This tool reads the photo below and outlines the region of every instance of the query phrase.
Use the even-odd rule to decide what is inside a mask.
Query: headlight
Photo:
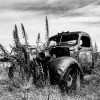
[[[62,73],[63,75],[63,71],[61,69],[57,69],[57,73],[61,75]]]
[[[45,53],[44,52],[40,52],[38,56],[40,60],[43,60],[45,57]]]

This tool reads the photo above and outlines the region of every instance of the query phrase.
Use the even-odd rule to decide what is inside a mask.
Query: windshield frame
[[[56,35],[54,36],[49,39],[49,43],[50,45],[50,41],[55,41],[57,45],[63,45],[74,46],[78,44],[79,36],[79,34],[77,33],[68,33],[70,34],[66,34]],[[70,41],[70,38],[72,38],[72,40],[76,40],[76,43],[72,44],[68,44],[68,41]],[[66,42],[61,41],[64,39],[63,38],[67,37],[68,38],[69,36],[69,40],[63,40],[65,41]]]

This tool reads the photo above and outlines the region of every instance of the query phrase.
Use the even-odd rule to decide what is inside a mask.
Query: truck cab
[[[74,58],[78,61],[82,68],[85,73],[86,71],[86,73],[92,70],[93,66],[93,51],[91,39],[89,35],[90,34],[88,34],[85,32],[78,31],[76,32],[68,32],[70,31],[66,32],[58,33],[57,35],[53,36],[49,39],[49,42],[50,52],[52,56],[57,57],[68,56]]]

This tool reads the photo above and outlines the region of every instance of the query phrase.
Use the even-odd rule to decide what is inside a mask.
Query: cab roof
[[[49,40],[50,40],[61,37],[62,34],[63,36],[66,35],[78,35],[76,36],[82,35],[86,35],[90,37],[88,33],[80,31],[77,31],[71,32],[68,31],[66,32],[59,33],[49,38]]]

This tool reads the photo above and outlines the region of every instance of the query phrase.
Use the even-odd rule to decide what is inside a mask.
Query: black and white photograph
[[[0,100],[100,100],[100,0],[0,0]]]

